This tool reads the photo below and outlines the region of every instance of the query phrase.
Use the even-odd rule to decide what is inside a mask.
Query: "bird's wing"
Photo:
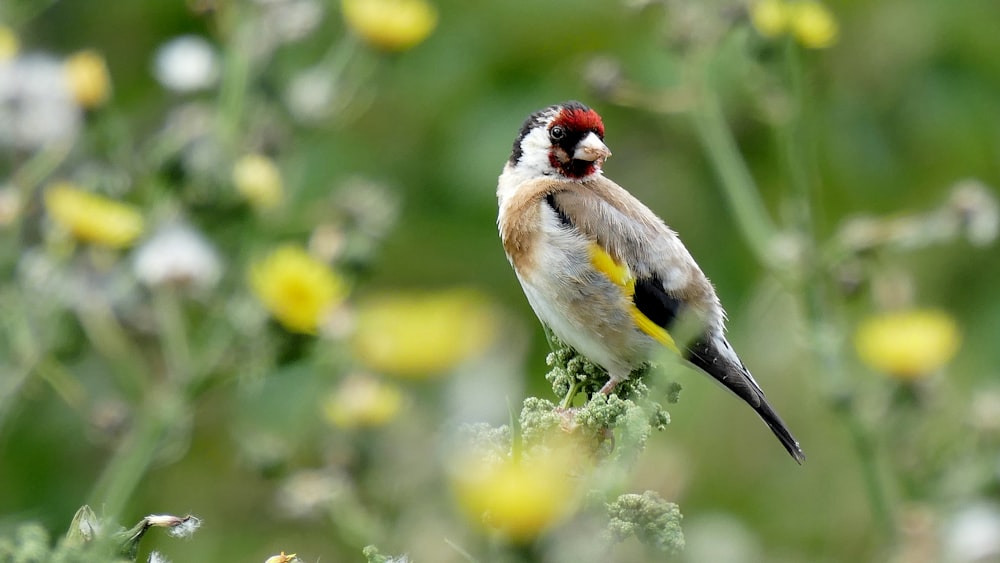
[[[713,287],[674,232],[644,205],[621,187],[602,177],[585,183],[564,182],[544,199],[562,222],[579,230],[593,241],[592,263],[631,295],[636,309],[633,313],[637,326],[649,335],[677,350],[670,333],[683,313],[694,312],[703,324],[703,328],[681,353],[683,357],[751,406],[764,421],[791,455],[799,462],[805,457],[793,436],[767,401],[762,390],[725,339],[722,326],[724,314]]]
[[[668,331],[682,314],[694,313],[710,328],[721,328],[723,317],[714,289],[675,233],[644,205],[617,184],[602,177],[585,183],[565,182],[558,184],[545,200],[564,223],[570,224],[594,243],[594,266],[608,274],[609,267],[617,267],[626,271],[628,276],[618,276],[624,283],[631,280],[630,290],[637,308],[656,326]]]

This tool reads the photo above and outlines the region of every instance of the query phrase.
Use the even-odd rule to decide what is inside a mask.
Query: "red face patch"
[[[552,126],[560,125],[570,131],[596,131],[599,137],[604,138],[604,127],[601,117],[593,110],[588,108],[568,107],[562,110],[553,122]]]

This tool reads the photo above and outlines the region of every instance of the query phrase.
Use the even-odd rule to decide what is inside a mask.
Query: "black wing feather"
[[[634,303],[641,313],[662,328],[669,331],[683,309],[683,302],[669,294],[664,288],[663,281],[656,275],[648,278],[643,278],[635,280],[635,292],[633,298]]]

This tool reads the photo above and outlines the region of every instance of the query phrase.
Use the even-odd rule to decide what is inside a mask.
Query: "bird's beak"
[[[598,136],[594,133],[590,131],[576,146],[572,158],[576,160],[580,160],[592,162],[604,160],[611,156],[611,152]]]

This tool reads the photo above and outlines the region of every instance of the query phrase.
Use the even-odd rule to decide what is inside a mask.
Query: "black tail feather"
[[[752,407],[771,430],[795,461],[800,464],[805,460],[805,456],[799,444],[783,421],[767,401],[763,392],[740,362],[730,359],[736,357],[735,353],[726,354],[717,349],[709,336],[703,336],[689,345],[685,358],[695,366],[709,375]]]
[[[797,463],[802,464],[806,457],[799,444],[779,416],[762,396],[760,406],[755,408],[755,410],[761,418],[768,426],[784,447]]]

